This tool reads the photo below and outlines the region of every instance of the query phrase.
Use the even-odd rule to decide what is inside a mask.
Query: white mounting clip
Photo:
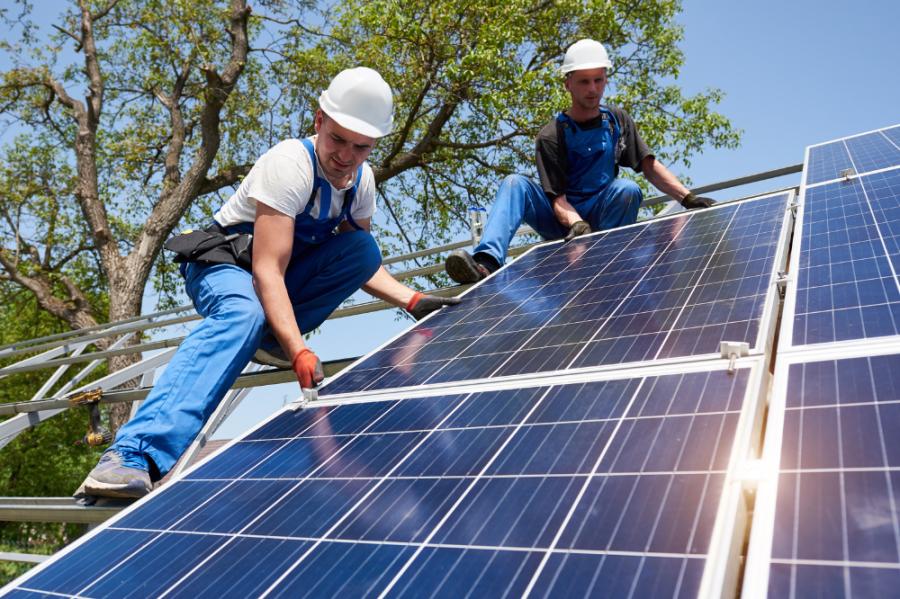
[[[736,370],[736,360],[740,357],[744,357],[749,355],[749,344],[745,342],[722,341],[720,344],[721,357],[725,358],[729,360],[728,371],[729,374],[733,374]]]
[[[778,271],[777,276],[775,282],[777,290],[779,297],[783,300],[785,296],[787,284],[790,279],[789,275],[783,271]]]
[[[849,182],[854,174],[854,170],[852,168],[848,168],[841,171],[840,170],[839,176],[843,178],[845,182]]]
[[[301,396],[295,401],[290,403],[289,406],[290,410],[295,412],[306,408],[309,403],[318,400],[318,393],[316,389],[312,388],[309,389],[301,388]]]

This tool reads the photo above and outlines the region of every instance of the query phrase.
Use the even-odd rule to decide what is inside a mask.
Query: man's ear
[[[319,133],[320,129],[325,117],[324,113],[321,109],[317,109],[316,114],[314,118],[314,128],[317,134]]]

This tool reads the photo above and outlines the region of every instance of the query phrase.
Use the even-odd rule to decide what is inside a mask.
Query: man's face
[[[565,79],[565,88],[570,93],[573,107],[577,107],[586,110],[596,109],[599,105],[607,83],[606,67],[580,70],[571,72]]]
[[[354,132],[341,126],[333,119],[327,116],[322,110],[318,110],[315,119],[314,125],[318,136],[316,142],[316,152],[325,175],[327,179],[337,186],[342,187],[350,183],[348,179],[355,175],[356,170],[367,158],[375,146],[375,139]]]

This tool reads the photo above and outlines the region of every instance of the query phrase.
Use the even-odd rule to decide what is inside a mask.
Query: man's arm
[[[569,228],[577,222],[583,220],[573,206],[568,202],[565,193],[555,198],[552,202],[553,211],[556,218],[564,227]]]
[[[423,294],[412,289],[396,280],[383,266],[379,266],[375,274],[362,286],[363,290],[372,295],[395,306],[405,309],[418,319],[445,305],[459,304],[459,298],[441,298]],[[368,232],[371,226],[371,218],[363,218],[355,221],[358,226]],[[345,221],[339,225],[339,232],[353,231],[353,227]]]
[[[287,356],[294,356],[305,347],[293,310],[284,281],[284,276],[292,252],[294,222],[292,218],[260,202],[257,202],[252,258],[252,268],[255,289],[264,309],[267,321]]]
[[[679,180],[679,179],[652,155],[647,155],[641,161],[641,172],[648,181],[661,192],[673,198],[688,209],[709,207],[716,202],[708,198],[694,196]]]
[[[282,348],[291,361],[302,388],[313,388],[324,376],[319,359],[306,347],[297,323],[284,281],[284,275],[290,259],[293,241],[294,219],[262,203],[257,203],[253,242],[252,265],[254,286],[265,313],[267,321]]]

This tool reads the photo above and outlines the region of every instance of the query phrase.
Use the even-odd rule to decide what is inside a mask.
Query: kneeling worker
[[[695,196],[664,166],[658,162],[638,133],[635,123],[623,109],[600,105],[612,64],[603,45],[593,40],[584,39],[573,44],[566,52],[561,70],[565,77],[564,85],[571,98],[571,106],[542,128],[536,140],[536,161],[541,185],[521,175],[511,175],[504,180],[498,191],[480,242],[472,256],[463,250],[454,251],[448,258],[445,267],[450,277],[458,283],[472,283],[484,278],[504,264],[510,242],[524,219],[544,240],[567,239],[636,222],[642,198],[641,189],[632,181],[617,178],[618,166],[626,166],[641,174],[660,191],[676,199],[687,209],[710,207],[714,200]]]
[[[330,313],[360,287],[420,318],[444,305],[458,303],[459,299],[423,295],[396,281],[381,265],[381,253],[369,231],[375,208],[375,182],[371,167],[365,162],[378,139],[390,133],[392,126],[392,90],[376,71],[362,67],[341,71],[320,96],[314,125],[317,135],[303,140],[286,140],[273,147],[257,161],[236,192],[214,215],[215,224],[206,231],[227,239],[252,232],[252,262],[248,270],[236,264],[188,261],[182,265],[187,293],[204,319],[185,339],[133,419],[126,423],[83,484],[83,493],[94,496],[137,498],[150,492],[152,484],[171,469],[258,349],[270,359],[280,357],[293,368],[302,388],[314,388],[324,377],[320,360],[304,343],[302,335],[321,325]]]

